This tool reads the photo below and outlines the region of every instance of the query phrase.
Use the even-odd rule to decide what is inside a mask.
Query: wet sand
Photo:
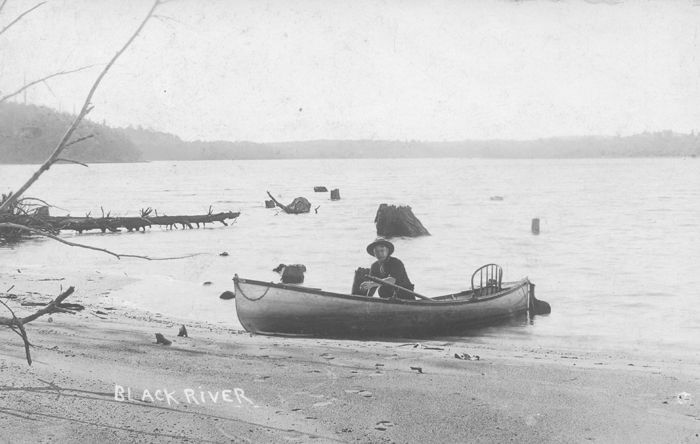
[[[312,443],[340,442],[363,443],[506,443],[700,443],[700,367],[697,361],[647,355],[532,348],[503,344],[476,345],[427,341],[359,341],[258,336],[202,322],[185,324],[189,337],[177,337],[183,321],[112,304],[108,296],[130,282],[129,278],[73,276],[55,282],[56,293],[46,294],[47,275],[16,273],[4,266],[0,285],[0,296],[21,317],[38,309],[19,305],[23,301],[47,301],[58,295],[59,285],[76,287],[76,292],[66,302],[84,304],[86,309],[74,315],[55,314],[27,324],[34,362],[28,366],[20,338],[8,328],[0,328],[0,442],[119,442]],[[173,342],[168,346],[156,344],[156,332]],[[0,307],[0,316],[10,315],[5,307]]]

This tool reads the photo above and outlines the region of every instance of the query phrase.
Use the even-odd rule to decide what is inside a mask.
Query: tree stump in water
[[[268,208],[274,208],[276,206],[274,201],[272,200],[266,200],[265,203],[265,207]]]
[[[331,192],[331,200],[340,200],[340,198],[339,189],[333,189]]]
[[[286,213],[295,214],[306,213],[310,212],[311,207],[311,203],[307,199],[303,197],[299,197],[295,198],[291,204],[285,206],[277,201],[268,191],[267,193],[271,198],[276,205],[283,209]]]
[[[384,237],[404,236],[407,237],[416,237],[430,234],[427,230],[412,212],[410,206],[400,206],[381,204],[378,210],[375,218],[375,222],[377,230],[377,235]]]
[[[49,206],[42,206],[35,209],[34,214],[36,216],[50,216]]]
[[[310,212],[311,206],[310,202],[306,198],[302,197],[298,197],[293,200],[293,202],[287,206],[287,212],[296,214],[299,213],[306,213]]]
[[[367,291],[360,290],[360,285],[368,278],[364,277],[370,273],[370,268],[365,268],[359,267],[355,272],[355,274],[351,291],[351,295],[367,295]]]

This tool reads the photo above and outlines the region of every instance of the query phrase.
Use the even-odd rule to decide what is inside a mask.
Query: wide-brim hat
[[[394,250],[394,246],[392,243],[385,239],[381,238],[377,238],[376,240],[368,245],[366,249],[368,253],[372,256],[375,256],[373,251],[375,247],[379,245],[383,245],[387,247],[389,250],[389,255],[393,254]]]

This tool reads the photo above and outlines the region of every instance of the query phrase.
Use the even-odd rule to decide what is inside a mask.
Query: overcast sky
[[[631,134],[668,129],[684,133],[700,130],[700,49],[698,45],[700,1],[693,0],[437,1],[172,0],[159,8],[160,19],[151,20],[140,37],[110,71],[94,97],[91,119],[117,126],[138,125],[176,134],[186,140],[246,140],[260,142],[329,139],[424,140],[445,141],[476,139],[530,139],[559,136]],[[7,93],[54,72],[95,65],[92,69],[47,81],[28,90],[26,101],[68,111],[79,110],[96,76],[136,28],[152,4],[147,0],[53,0],[44,4],[0,36],[0,91]],[[0,14],[0,29],[38,2],[9,0]]]

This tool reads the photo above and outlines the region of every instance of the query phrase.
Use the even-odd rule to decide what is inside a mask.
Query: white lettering
[[[118,401],[124,401],[124,389],[122,386],[118,385],[115,384],[115,388],[114,399]]]
[[[237,397],[239,404],[242,404],[241,399],[242,398],[249,402],[252,405],[254,405],[254,403],[246,397],[245,398],[243,389],[237,388],[235,388],[235,393]]]
[[[199,387],[200,391],[187,388],[183,390],[186,402],[192,404],[207,404],[207,397],[211,403],[218,403],[220,399],[223,402],[235,403],[235,407],[242,407],[245,401],[254,407],[258,408],[252,400],[245,396],[244,390],[240,388],[229,389],[221,391],[204,391]],[[148,402],[155,403],[156,400],[162,402],[167,402],[169,406],[175,404],[181,404],[176,397],[177,391],[168,392],[166,388],[156,390],[152,392],[148,389],[143,389],[140,399],[136,398],[132,398],[132,392],[130,387],[125,387],[116,383],[114,386],[114,400],[123,402],[125,401]],[[236,397],[237,403],[233,399],[234,393]],[[196,395],[199,391],[199,396]]]
[[[148,389],[144,389],[144,391],[142,395],[141,401],[144,402],[146,401],[146,397],[150,398],[150,402],[154,402],[154,398],[151,395]]]
[[[179,402],[173,396],[175,392],[170,393],[169,394],[165,388],[163,391],[165,393],[168,404],[169,405],[171,405],[171,399],[175,404],[179,404]]]
[[[190,389],[184,389],[184,393],[188,402],[190,403],[195,402],[193,403],[199,404],[195,397],[195,393],[194,390]],[[190,399],[191,397],[191,401]]]

